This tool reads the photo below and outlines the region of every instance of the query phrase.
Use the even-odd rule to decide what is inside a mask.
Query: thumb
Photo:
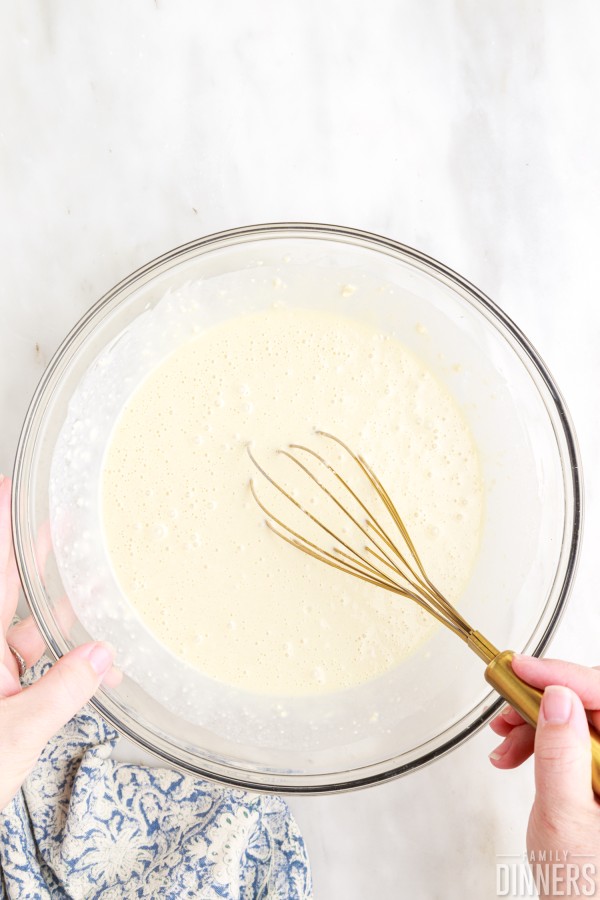
[[[53,735],[81,709],[97,690],[105,675],[111,668],[114,657],[114,650],[110,645],[103,643],[89,643],[76,648],[63,656],[43,677],[11,699],[11,703],[18,707],[18,714],[26,728],[33,744],[31,748],[37,756]]]
[[[544,690],[535,737],[535,750],[536,812],[545,823],[568,820],[593,797],[591,783],[591,749],[589,729],[585,711],[580,698],[568,688],[561,686],[549,686]]]

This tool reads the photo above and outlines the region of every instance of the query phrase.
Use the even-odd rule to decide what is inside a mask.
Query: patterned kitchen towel
[[[0,897],[4,900],[74,900],[146,898],[213,900],[308,900],[312,896],[311,877],[304,842],[283,799],[227,789],[163,768],[149,768],[115,762],[109,758],[118,735],[88,706],[48,744],[38,764],[18,795],[0,816]],[[35,666],[23,680],[28,683],[43,674],[48,662]]]

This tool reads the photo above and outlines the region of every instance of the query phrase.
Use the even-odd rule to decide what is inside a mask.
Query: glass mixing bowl
[[[485,496],[485,514],[479,559],[459,607],[462,613],[499,648],[539,654],[545,649],[564,608],[576,565],[582,517],[579,455],[568,412],[546,367],[523,334],[488,298],[456,273],[418,251],[371,233],[327,225],[282,223],[246,227],[205,237],[173,250],[130,275],[98,301],[68,335],[46,369],[28,410],[18,447],[14,477],[13,528],[18,563],[27,601],[54,658],[88,639],[111,639],[125,675],[118,688],[101,687],[91,704],[123,734],[176,768],[226,783],[257,790],[306,793],[344,790],[395,778],[448,753],[487,722],[501,703],[483,680],[483,665],[455,636],[441,629],[397,668],[368,685],[303,701],[257,696],[206,682],[195,684],[157,642],[146,648],[145,667],[135,667],[134,651],[145,638],[109,604],[91,570],[65,574],[60,548],[68,535],[97,549],[102,539],[93,529],[72,535],[78,507],[99,494],[102,447],[94,417],[107,397],[119,400],[144,373],[144,356],[131,341],[132,328],[151,321],[168,290],[175,297],[191,283],[204,285],[206,299],[223,278],[239,285],[238,306],[220,302],[218,290],[202,311],[205,324],[260,306],[262,287],[277,278],[296,280],[308,305],[350,315],[396,335],[449,387],[469,422],[480,453]],[[66,428],[83,435],[77,465],[65,454],[64,433]],[[53,536],[47,559],[36,548],[49,532]],[[120,379],[116,362],[138,367]]]

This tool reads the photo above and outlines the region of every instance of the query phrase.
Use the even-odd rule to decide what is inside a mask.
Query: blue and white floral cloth
[[[165,769],[143,767],[115,762],[109,758],[118,734],[87,706],[47,745],[38,764],[15,799],[0,815],[0,897],[4,900],[74,900],[148,898],[215,900],[308,900],[312,895],[310,871],[303,839],[283,799],[227,789]],[[23,680],[30,681],[42,673],[47,663],[35,667]]]

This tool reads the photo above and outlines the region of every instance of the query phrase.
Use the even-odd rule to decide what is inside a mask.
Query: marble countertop
[[[528,335],[555,376],[573,415],[583,456],[587,513],[581,560],[571,600],[551,653],[587,663],[598,663],[600,556],[600,433],[597,386],[600,381],[600,272],[596,261],[600,219],[600,7],[597,3],[524,0],[381,0],[367,5],[356,0],[230,0],[142,0],[44,4],[24,0],[0,7],[0,215],[2,274],[0,345],[0,470],[11,471],[20,424],[38,378],[63,336],[93,302],[124,275],[165,250],[206,233],[251,222],[294,220],[334,222],[379,232],[426,251],[464,275],[497,301]],[[314,870],[315,896],[324,900],[436,900],[479,900],[495,897],[498,854],[520,854],[533,792],[532,765],[512,773],[496,772],[485,758],[498,740],[486,730],[446,758],[395,783],[344,796],[295,799],[291,804],[305,835]]]

